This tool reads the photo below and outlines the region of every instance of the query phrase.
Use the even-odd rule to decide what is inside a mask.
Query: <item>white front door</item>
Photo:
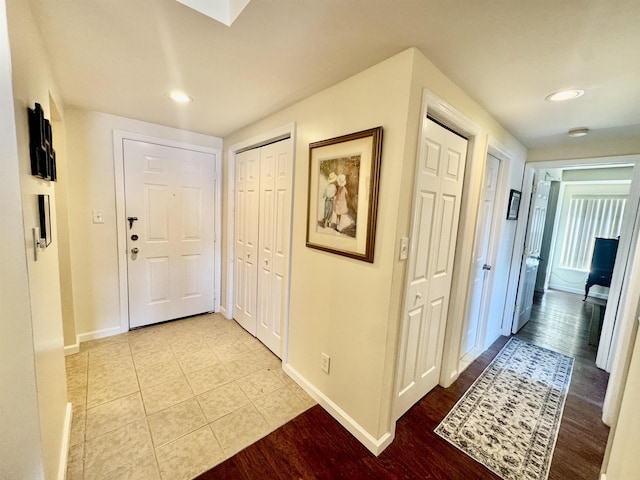
[[[235,245],[235,255],[234,318],[250,333],[255,336],[279,357],[282,353],[282,339],[288,304],[288,279],[290,251],[292,182],[293,178],[293,143],[290,138],[236,154]]]
[[[445,328],[449,302],[467,147],[468,141],[427,118],[422,125],[420,152],[416,172],[411,240],[399,352],[396,392],[394,402],[394,418],[398,418],[439,383]]]
[[[488,257],[497,188],[500,160],[488,154],[484,174],[476,228],[476,232],[472,262],[469,308],[466,316],[461,345],[461,360],[470,361],[480,352],[482,339],[478,338],[481,325],[485,322],[488,313],[489,299],[488,285],[492,267],[487,262]]]
[[[540,256],[549,196],[551,181],[540,180],[537,184],[534,193],[534,199],[530,210],[522,265],[516,303],[517,307],[517,315],[513,322],[512,333],[516,333],[530,320],[533,302],[535,286]]]
[[[215,241],[214,224],[215,154],[207,153],[125,139],[123,143],[124,159],[127,247],[128,292],[130,328],[142,326],[214,310],[214,255]]]

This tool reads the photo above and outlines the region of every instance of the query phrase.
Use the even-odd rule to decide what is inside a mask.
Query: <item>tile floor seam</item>
[[[281,415],[269,420],[268,409],[259,409],[257,402],[278,392],[289,391],[297,400],[286,409],[285,423],[315,402],[300,388],[284,380],[285,372],[276,371],[274,364],[283,365],[270,351],[236,324],[214,314],[200,316],[198,320],[189,319],[151,327],[143,333],[127,332],[116,340],[88,342],[70,363],[74,366],[66,372],[69,379],[80,370],[85,381],[81,404],[82,423],[76,427],[82,432],[74,446],[75,458],[82,452],[80,462],[83,479],[87,473],[87,457],[97,455],[86,448],[88,443],[94,448],[96,439],[117,432],[138,422],[153,453],[154,477],[166,479],[167,472],[175,467],[175,461],[181,461],[175,448],[203,438],[199,432],[206,427],[215,441],[223,458],[216,456],[215,464],[220,463],[252,443],[274,431],[283,424]],[[93,438],[87,438],[88,411],[111,402],[116,402],[137,393],[141,401],[144,416],[128,421]],[[167,400],[167,405],[149,414],[143,391],[177,380],[173,379],[143,388],[142,374],[144,369],[161,368],[174,362],[180,374],[178,382],[190,392],[184,398]],[[248,402],[242,400],[223,416],[210,421],[205,412],[203,396],[232,383]],[[161,445],[155,437],[150,424],[152,416],[188,402],[197,408],[197,412],[177,409],[176,415],[185,415],[185,430],[177,429],[177,437],[170,433]],[[251,418],[260,419],[257,430],[252,427],[239,437],[228,437],[227,451],[223,447],[223,442],[213,425],[222,419],[232,415],[242,408],[248,409]],[[121,377],[111,369],[120,363],[130,366],[137,390],[126,393],[120,393],[88,408],[90,389],[108,388],[110,383],[121,381]],[[108,465],[109,472],[124,471],[135,467],[136,460],[122,458],[118,465]],[[161,351],[167,348],[172,354],[168,364]],[[211,375],[214,380],[206,380],[206,372],[215,368],[218,372]],[[190,350],[189,344],[206,346],[201,349]],[[164,447],[167,456],[160,459],[158,451]],[[151,468],[148,457],[141,468]],[[246,378],[244,390],[238,381]],[[200,373],[203,384],[196,385]],[[177,338],[176,342],[170,342],[171,335]],[[93,394],[92,402],[100,398]],[[211,339],[199,342],[199,338]],[[94,463],[93,474],[97,471]],[[109,414],[117,419],[117,414]]]

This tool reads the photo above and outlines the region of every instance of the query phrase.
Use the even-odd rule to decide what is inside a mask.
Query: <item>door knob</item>
[[[134,254],[138,254],[139,252],[139,248],[135,247],[131,249],[131,253]]]
[[[490,271],[492,267],[490,265],[486,264],[484,264],[482,268],[484,269],[482,270]]]

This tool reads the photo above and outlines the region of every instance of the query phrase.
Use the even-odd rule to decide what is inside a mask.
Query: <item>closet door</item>
[[[259,212],[258,309],[257,336],[273,353],[280,357],[282,353],[282,339],[286,316],[286,307],[288,303],[288,282],[291,223],[291,213],[292,157],[292,139],[286,139],[260,148],[260,205]]]
[[[236,187],[235,210],[235,283],[234,318],[250,333],[256,336],[257,282],[258,236],[260,153],[259,149],[244,151],[236,156]]]

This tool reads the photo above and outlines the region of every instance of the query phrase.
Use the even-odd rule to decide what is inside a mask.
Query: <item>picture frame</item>
[[[517,220],[518,218],[519,209],[521,197],[521,192],[513,189],[511,189],[510,192],[508,206],[507,216],[507,220]]]
[[[50,199],[49,195],[43,194],[39,194],[38,197],[39,219],[40,232],[40,236],[44,241],[44,246],[47,247],[51,244],[52,240],[51,220],[50,209]]]
[[[375,239],[379,190],[383,128],[379,126],[374,128],[325,140],[314,142],[309,145],[309,173],[306,246],[312,248],[372,263],[374,259]]]

